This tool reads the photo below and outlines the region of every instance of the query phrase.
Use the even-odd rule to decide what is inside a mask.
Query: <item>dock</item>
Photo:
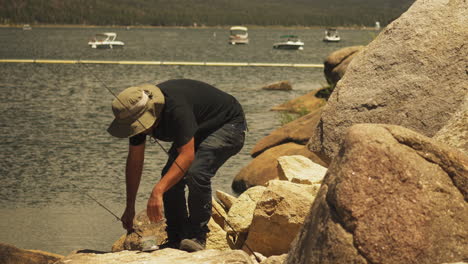
[[[106,64],[129,65],[143,65],[176,66],[207,66],[230,67],[283,67],[306,68],[324,68],[323,64],[316,64],[294,63],[272,63],[250,62],[201,62],[179,61],[122,61],[100,60],[64,60],[42,59],[0,59],[0,63],[26,63],[49,64]]]

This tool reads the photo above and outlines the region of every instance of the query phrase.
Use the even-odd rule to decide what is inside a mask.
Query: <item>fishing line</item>
[[[91,71],[89,69],[86,65],[87,64],[78,63],[84,65],[91,73],[95,78],[97,80],[102,83],[103,86],[124,106],[126,110],[130,112],[130,110],[111,90],[106,84],[105,82],[101,80]],[[161,149],[165,152],[168,157],[170,157],[169,153],[162,145],[157,139],[152,136],[150,136],[154,143],[157,143]],[[245,243],[244,244],[248,250],[252,253],[258,262],[262,262],[259,258],[254,252],[248,245],[249,244]],[[223,219],[234,232],[237,237],[238,239],[239,237],[239,231],[238,233],[229,222],[227,219]],[[173,163],[174,164],[178,167],[183,174],[183,175],[187,175],[186,171],[174,160]],[[138,123],[146,130],[148,130],[148,128],[138,119],[137,118]],[[213,206],[219,215],[224,218],[217,208]],[[200,190],[197,185],[192,185],[195,187],[200,191]]]

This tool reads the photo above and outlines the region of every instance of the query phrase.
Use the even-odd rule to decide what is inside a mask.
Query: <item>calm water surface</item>
[[[38,249],[63,254],[79,249],[109,250],[111,246],[124,232],[118,221],[83,194],[88,193],[99,200],[120,216],[124,208],[125,200],[124,168],[128,141],[114,138],[107,134],[106,129],[113,117],[110,107],[113,98],[106,86],[116,94],[128,86],[146,82],[155,83],[174,78],[190,78],[205,81],[235,96],[243,105],[250,128],[244,149],[223,166],[213,181],[213,188],[232,193],[230,186],[232,179],[251,159],[249,153],[255,143],[280,125],[279,114],[268,110],[272,107],[321,87],[325,83],[321,69],[306,68],[170,66],[41,64],[0,64],[0,172],[2,183],[0,187],[0,242],[12,244],[22,248]],[[376,31],[341,30],[342,42],[331,44],[321,42],[323,31],[315,29],[250,29],[250,44],[245,46],[232,46],[227,44],[228,32],[227,28],[188,29],[180,28],[134,29],[128,30],[111,28],[35,28],[31,31],[0,27],[0,59],[70,59],[188,61],[229,62],[320,63],[331,52],[344,46],[365,45],[375,37]],[[167,158],[157,145],[148,145],[144,171],[137,201],[137,211],[143,210],[152,187],[157,181]],[[117,32],[119,40],[126,42],[126,48],[117,50],[93,50],[86,45],[88,40],[93,34],[107,31]],[[282,34],[298,34],[305,43],[304,51],[284,51],[272,49],[272,45]],[[289,92],[260,90],[263,85],[285,79],[292,83],[294,90]]]

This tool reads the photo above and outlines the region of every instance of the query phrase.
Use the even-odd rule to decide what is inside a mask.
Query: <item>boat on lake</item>
[[[104,33],[96,34],[93,39],[88,42],[88,45],[92,48],[104,49],[123,48],[124,46],[124,42],[115,40],[117,35],[116,33],[111,32],[108,32]]]
[[[230,28],[229,44],[233,45],[244,44],[248,44],[249,42],[248,35],[248,31],[247,27],[239,26],[234,26]]]
[[[32,27],[28,24],[24,24],[22,28],[24,30],[32,30]]]
[[[298,36],[294,35],[284,35],[280,37],[280,41],[278,42],[273,44],[273,48],[276,49],[295,50],[303,50],[304,44],[299,38]]]
[[[339,35],[337,29],[330,28],[325,30],[325,35],[323,41],[328,42],[339,42],[341,40]]]

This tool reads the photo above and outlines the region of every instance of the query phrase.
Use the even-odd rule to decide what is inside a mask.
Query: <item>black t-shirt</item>
[[[174,147],[179,147],[184,145],[194,136],[196,145],[213,132],[228,123],[245,123],[244,114],[241,106],[234,97],[206,83],[200,81],[185,79],[177,79],[164,82],[157,85],[161,90],[165,97],[165,104],[158,124],[153,130],[153,137],[163,141],[174,142]],[[146,134],[139,134],[130,138],[130,145],[139,145],[146,141]]]

